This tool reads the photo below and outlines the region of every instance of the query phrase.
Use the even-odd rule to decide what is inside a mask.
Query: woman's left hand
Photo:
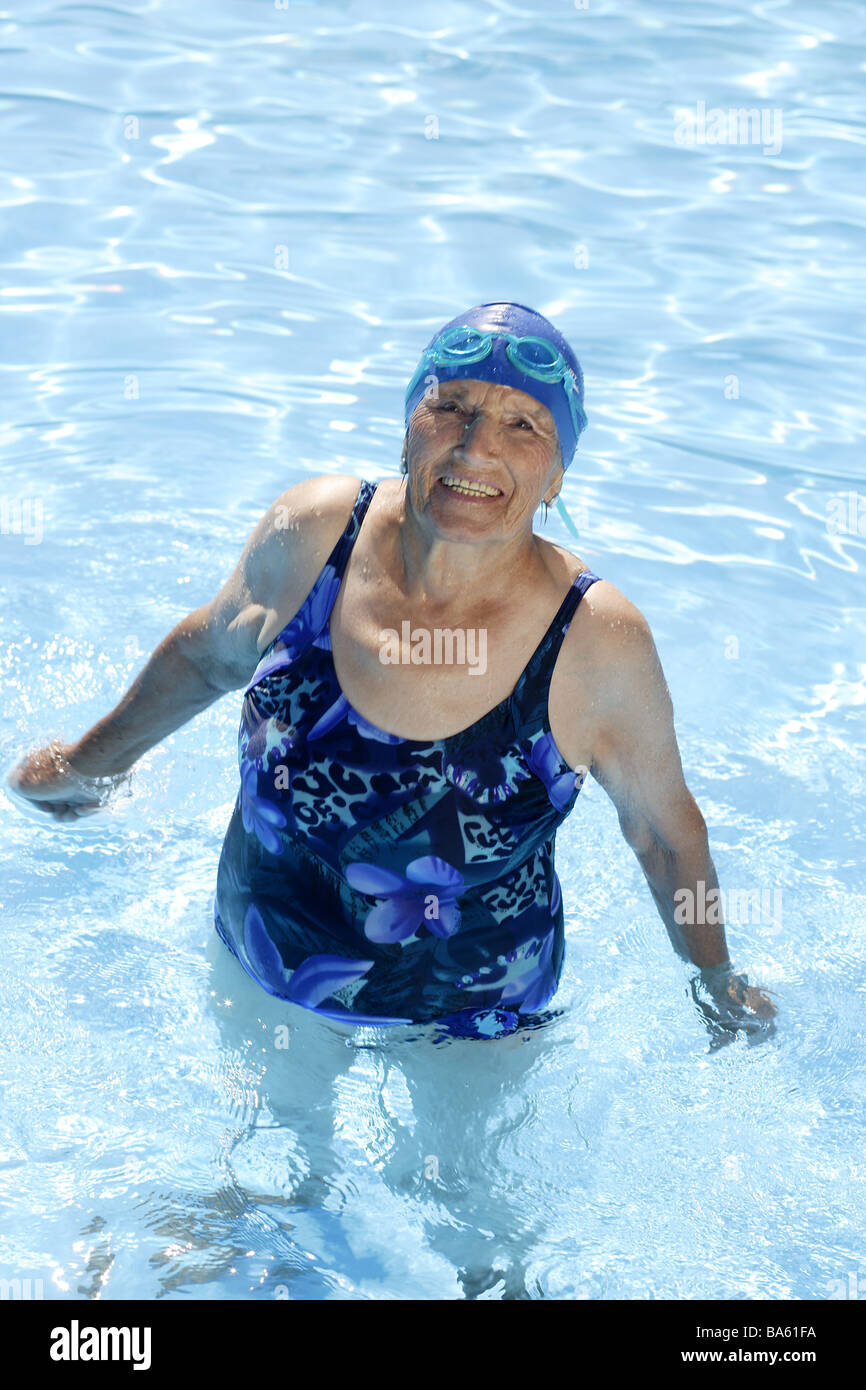
[[[747,974],[730,971],[720,979],[714,979],[709,971],[693,978],[691,984],[693,997],[707,1024],[712,1040],[712,1050],[732,1042],[740,1032],[746,1033],[750,1043],[760,1042],[775,1032],[774,1018],[779,1010],[768,992],[748,983]],[[698,990],[699,984],[711,1002],[699,996]]]

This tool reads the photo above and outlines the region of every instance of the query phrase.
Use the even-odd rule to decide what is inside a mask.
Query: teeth
[[[481,483],[468,482],[447,476],[440,479],[444,484],[453,490],[469,495],[477,495],[494,497],[500,495],[500,490],[489,485]]]

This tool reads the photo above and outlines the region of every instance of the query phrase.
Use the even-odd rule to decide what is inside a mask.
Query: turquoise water
[[[0,1276],[40,1281],[45,1298],[825,1298],[866,1292],[864,767],[866,491],[862,397],[864,18],[859,4],[418,4],[409,18],[386,4],[220,4],[13,4],[2,11],[0,367],[2,767],[54,733],[71,740],[113,706],[165,633],[223,583],[259,515],[293,481],[330,471],[377,479],[398,473],[404,386],[433,327],[474,302],[505,297],[535,306],[562,327],[584,363],[589,424],[563,493],[578,541],[554,512],[540,528],[622,589],[649,617],[671,687],[687,780],[707,819],[722,888],[766,896],[727,929],[734,962],[777,995],[775,1036],[713,1049],[637,865],[602,789],[589,781],[556,844],[568,926],[560,1019],[544,1030],[495,1042],[399,1043],[366,1028],[350,1035],[258,991],[213,936],[211,906],[219,850],[235,794],[239,693],[226,697],[140,761],[130,790],[98,818],[56,826],[0,797],[3,1033],[0,1069]],[[716,139],[700,112],[756,107],[766,120],[755,139]]]

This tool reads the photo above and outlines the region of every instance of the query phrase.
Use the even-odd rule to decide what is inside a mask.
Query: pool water
[[[286,487],[312,473],[398,474],[404,387],[433,328],[479,300],[514,299],[546,312],[572,341],[585,368],[588,427],[562,492],[577,541],[556,512],[538,530],[572,549],[647,614],[672,691],[686,778],[705,816],[728,911],[731,957],[780,1007],[774,1034],[715,1047],[606,794],[589,779],[556,842],[568,926],[565,969],[548,1026],[497,1041],[434,1041],[330,1024],[260,991],[213,934],[212,903],[220,847],[236,792],[240,692],[228,695],[139,761],[129,789],[98,816],[60,825],[1,796],[0,1278],[28,1280],[47,1298],[808,1299],[866,1296],[866,897],[863,878],[866,502],[860,321],[866,227],[862,186],[864,32],[858,5],[649,3],[420,3],[406,23],[388,4],[13,4],[0,16],[4,69],[0,319],[2,772],[48,736],[77,737],[115,704],[164,634],[223,584],[257,518]],[[700,105],[765,112],[767,141],[701,140]]]

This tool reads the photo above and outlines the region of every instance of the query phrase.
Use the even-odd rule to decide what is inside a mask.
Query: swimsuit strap
[[[345,528],[339,537],[300,609],[263,653],[244,694],[248,692],[267,676],[279,674],[295,661],[312,641],[330,650],[328,630],[330,618],[348,559],[369,505],[378,484],[363,480]]]
[[[587,589],[601,578],[589,569],[576,577],[563,599],[544,636],[520,676],[511,697],[513,715],[518,728],[534,719],[539,709],[546,710],[549,685],[564,636]]]
[[[372,483],[365,479],[362,483],[351,513],[343,532],[337,541],[326,563],[326,567],[330,567],[341,580],[349,557],[378,483]],[[336,598],[336,591],[331,606]]]
[[[330,651],[329,627],[331,614],[335,605],[348,561],[378,483],[372,483],[365,479],[362,483],[344,530],[334,546],[306,602],[312,605],[312,634],[317,643]]]

